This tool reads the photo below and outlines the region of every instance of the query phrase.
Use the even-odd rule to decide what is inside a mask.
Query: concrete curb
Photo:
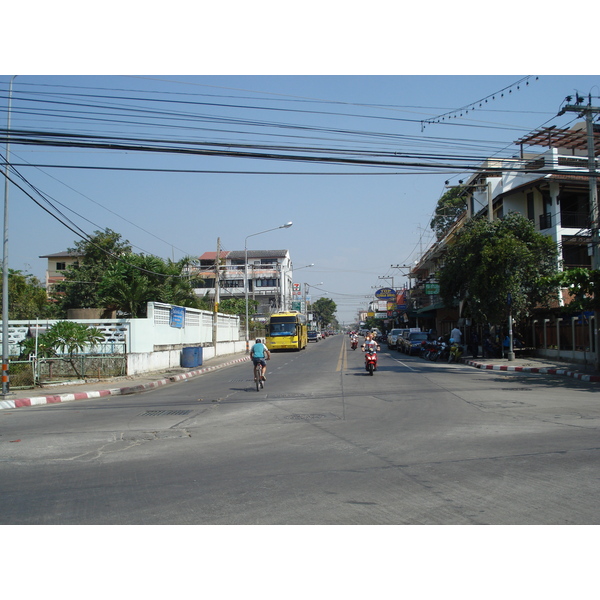
[[[98,391],[93,391],[74,393],[70,393],[33,397],[29,397],[7,400],[0,400],[0,410],[40,405],[53,404],[78,400],[96,398],[119,395],[129,395],[139,393],[184,380],[229,366],[251,360],[248,356],[242,358],[233,360],[222,364],[199,369],[174,376],[138,385],[126,387],[114,388]]]
[[[463,359],[464,363],[477,368],[487,370],[524,372],[559,375],[570,377],[587,382],[600,382],[600,376],[580,373],[563,369],[536,367],[497,365],[485,364]]]

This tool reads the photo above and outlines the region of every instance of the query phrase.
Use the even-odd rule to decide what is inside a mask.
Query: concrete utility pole
[[[217,343],[218,327],[218,314],[220,298],[220,237],[217,240],[217,248],[215,260],[215,290],[213,310],[213,344],[216,350]]]
[[[577,94],[575,105],[567,105],[559,112],[557,116],[561,116],[566,112],[575,112],[585,117],[586,123],[589,178],[589,193],[592,247],[592,268],[596,270],[600,269],[599,246],[600,237],[599,232],[599,217],[595,151],[593,121],[594,115],[600,114],[600,107],[594,107],[591,103],[591,94],[588,98],[588,105],[577,104],[584,99]],[[598,322],[600,314],[600,311],[594,311],[595,364],[595,368],[600,370],[600,339]],[[570,102],[570,97],[566,99]]]
[[[8,254],[9,183],[10,138],[12,91],[13,82],[16,76],[13,76],[10,81],[9,87],[7,111],[7,130],[6,153],[4,207],[4,231],[3,242],[2,281],[3,285],[2,292],[2,386],[1,396],[5,397],[9,395],[9,308],[8,271],[9,271]]]

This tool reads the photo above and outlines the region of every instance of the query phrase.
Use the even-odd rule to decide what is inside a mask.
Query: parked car
[[[318,342],[320,337],[318,332],[316,331],[310,331],[307,333],[308,341],[308,342],[315,341],[313,342]]]
[[[401,333],[403,329],[391,329],[387,336],[387,342],[388,348],[393,349],[397,348],[396,347],[398,337]]]
[[[410,332],[410,331],[401,338],[400,342],[402,345],[401,351],[405,353],[410,355],[417,354],[420,350],[423,341],[427,341],[430,335],[426,332]]]

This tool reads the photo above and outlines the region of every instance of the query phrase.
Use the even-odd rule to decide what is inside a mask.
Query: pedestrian
[[[462,334],[460,330],[456,325],[452,330],[450,336],[454,341],[455,342],[460,345],[461,344]]]
[[[471,333],[471,335],[469,347],[471,353],[474,359],[477,359],[478,355],[479,343],[479,338],[477,333],[474,329]]]

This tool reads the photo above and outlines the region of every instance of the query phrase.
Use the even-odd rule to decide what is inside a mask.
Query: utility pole
[[[1,396],[6,398],[9,394],[9,302],[8,277],[9,273],[8,252],[9,185],[10,143],[12,88],[13,82],[16,76],[13,76],[10,81],[8,94],[7,119],[6,162],[4,173],[5,177],[4,202],[4,223],[3,246],[2,275],[2,365],[2,372],[1,377],[2,385]]]
[[[212,337],[216,355],[217,340],[218,334],[218,315],[220,296],[220,237],[217,240],[217,248],[215,260],[215,290],[213,310],[213,333]]]
[[[585,117],[586,125],[588,159],[589,181],[590,225],[591,229],[592,251],[592,269],[596,270],[600,269],[599,249],[599,223],[598,200],[594,135],[593,118],[600,113],[600,107],[593,107],[591,101],[591,93],[588,97],[588,106],[582,105],[584,98],[576,94],[576,105],[565,105],[557,116],[561,116],[566,112],[574,112],[578,113],[580,117]],[[600,368],[600,339],[598,322],[600,313],[597,309],[594,313],[595,365],[596,370]],[[570,102],[572,98],[567,96],[567,101]]]

